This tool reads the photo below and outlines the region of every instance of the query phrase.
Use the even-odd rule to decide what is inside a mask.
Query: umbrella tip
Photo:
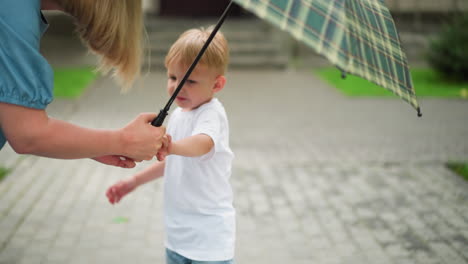
[[[341,68],[342,67],[336,66],[337,68],[341,73],[341,78],[344,79],[345,79],[347,75],[346,71]]]
[[[422,117],[422,113],[421,112],[420,107],[417,108],[417,113],[418,117]]]

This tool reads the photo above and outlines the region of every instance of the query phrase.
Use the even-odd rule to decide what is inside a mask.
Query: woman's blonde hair
[[[77,30],[82,40],[91,51],[101,56],[99,71],[106,73],[113,70],[118,79],[125,90],[131,87],[136,78],[140,76],[143,49],[142,44],[143,27],[142,0],[56,0],[62,8],[76,19],[77,26]]]
[[[165,64],[166,68],[172,63],[176,61],[186,66],[190,66],[196,57],[212,31],[213,27],[206,28],[190,29],[181,34],[177,40],[171,47],[165,59]],[[229,59],[229,49],[227,41],[223,34],[219,30],[201,58],[199,63],[207,66],[211,68],[216,69],[218,74],[224,75],[225,71],[226,71]]]

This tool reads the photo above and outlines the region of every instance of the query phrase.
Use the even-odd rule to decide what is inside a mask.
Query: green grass
[[[5,168],[0,167],[0,181],[3,180],[4,177],[8,174],[9,170]]]
[[[411,70],[411,73],[417,97],[436,97],[459,98],[468,98],[468,83],[453,83],[446,81],[439,77],[437,73],[430,69],[415,68]],[[316,73],[319,77],[337,88],[346,95],[351,96],[372,96],[381,97],[392,96],[396,97],[393,93],[385,89],[362,78],[349,74],[346,79],[342,79],[340,71],[335,68],[325,68],[317,70]]]
[[[447,167],[463,178],[468,181],[468,163],[449,162],[446,165]]]
[[[80,67],[78,68],[58,68],[54,69],[54,97],[59,98],[64,98],[69,99],[78,98],[84,91],[88,87],[90,83],[96,79],[97,75],[94,71],[92,67]]]
[[[126,217],[115,217],[113,220],[114,223],[121,224],[129,222],[130,219]]]

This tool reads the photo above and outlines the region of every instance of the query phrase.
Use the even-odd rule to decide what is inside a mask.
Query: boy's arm
[[[162,177],[164,172],[165,162],[159,162],[153,164],[147,168],[131,177],[120,181],[116,183],[107,189],[106,195],[110,203],[113,204],[117,203],[125,196],[134,190],[139,186],[157,178]]]
[[[164,175],[165,161],[161,161],[163,162],[156,162],[148,167],[132,176],[132,180],[134,181],[135,185],[135,187],[145,184],[150,181],[154,180],[163,176]]]
[[[174,142],[170,145],[169,154],[179,155],[181,156],[192,157],[201,156],[208,153],[214,147],[214,143],[211,137],[205,134],[198,134],[182,139],[178,141]]]

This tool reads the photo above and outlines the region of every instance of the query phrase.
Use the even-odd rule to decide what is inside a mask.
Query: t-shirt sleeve
[[[221,119],[218,113],[214,110],[210,109],[206,109],[199,114],[196,124],[192,133],[192,135],[204,134],[210,136],[214,143],[214,147],[206,154],[200,157],[201,161],[209,160],[215,153],[218,146],[221,132]]]
[[[4,7],[12,11],[6,15],[7,10],[0,11],[0,98],[0,102],[9,103],[37,109],[43,109],[52,101],[53,93],[53,72],[50,66],[43,56],[39,53],[39,47],[40,37],[42,33],[40,26],[40,11],[31,10],[26,14],[19,16],[12,14],[18,10],[8,6]],[[32,21],[24,21],[29,19]]]

